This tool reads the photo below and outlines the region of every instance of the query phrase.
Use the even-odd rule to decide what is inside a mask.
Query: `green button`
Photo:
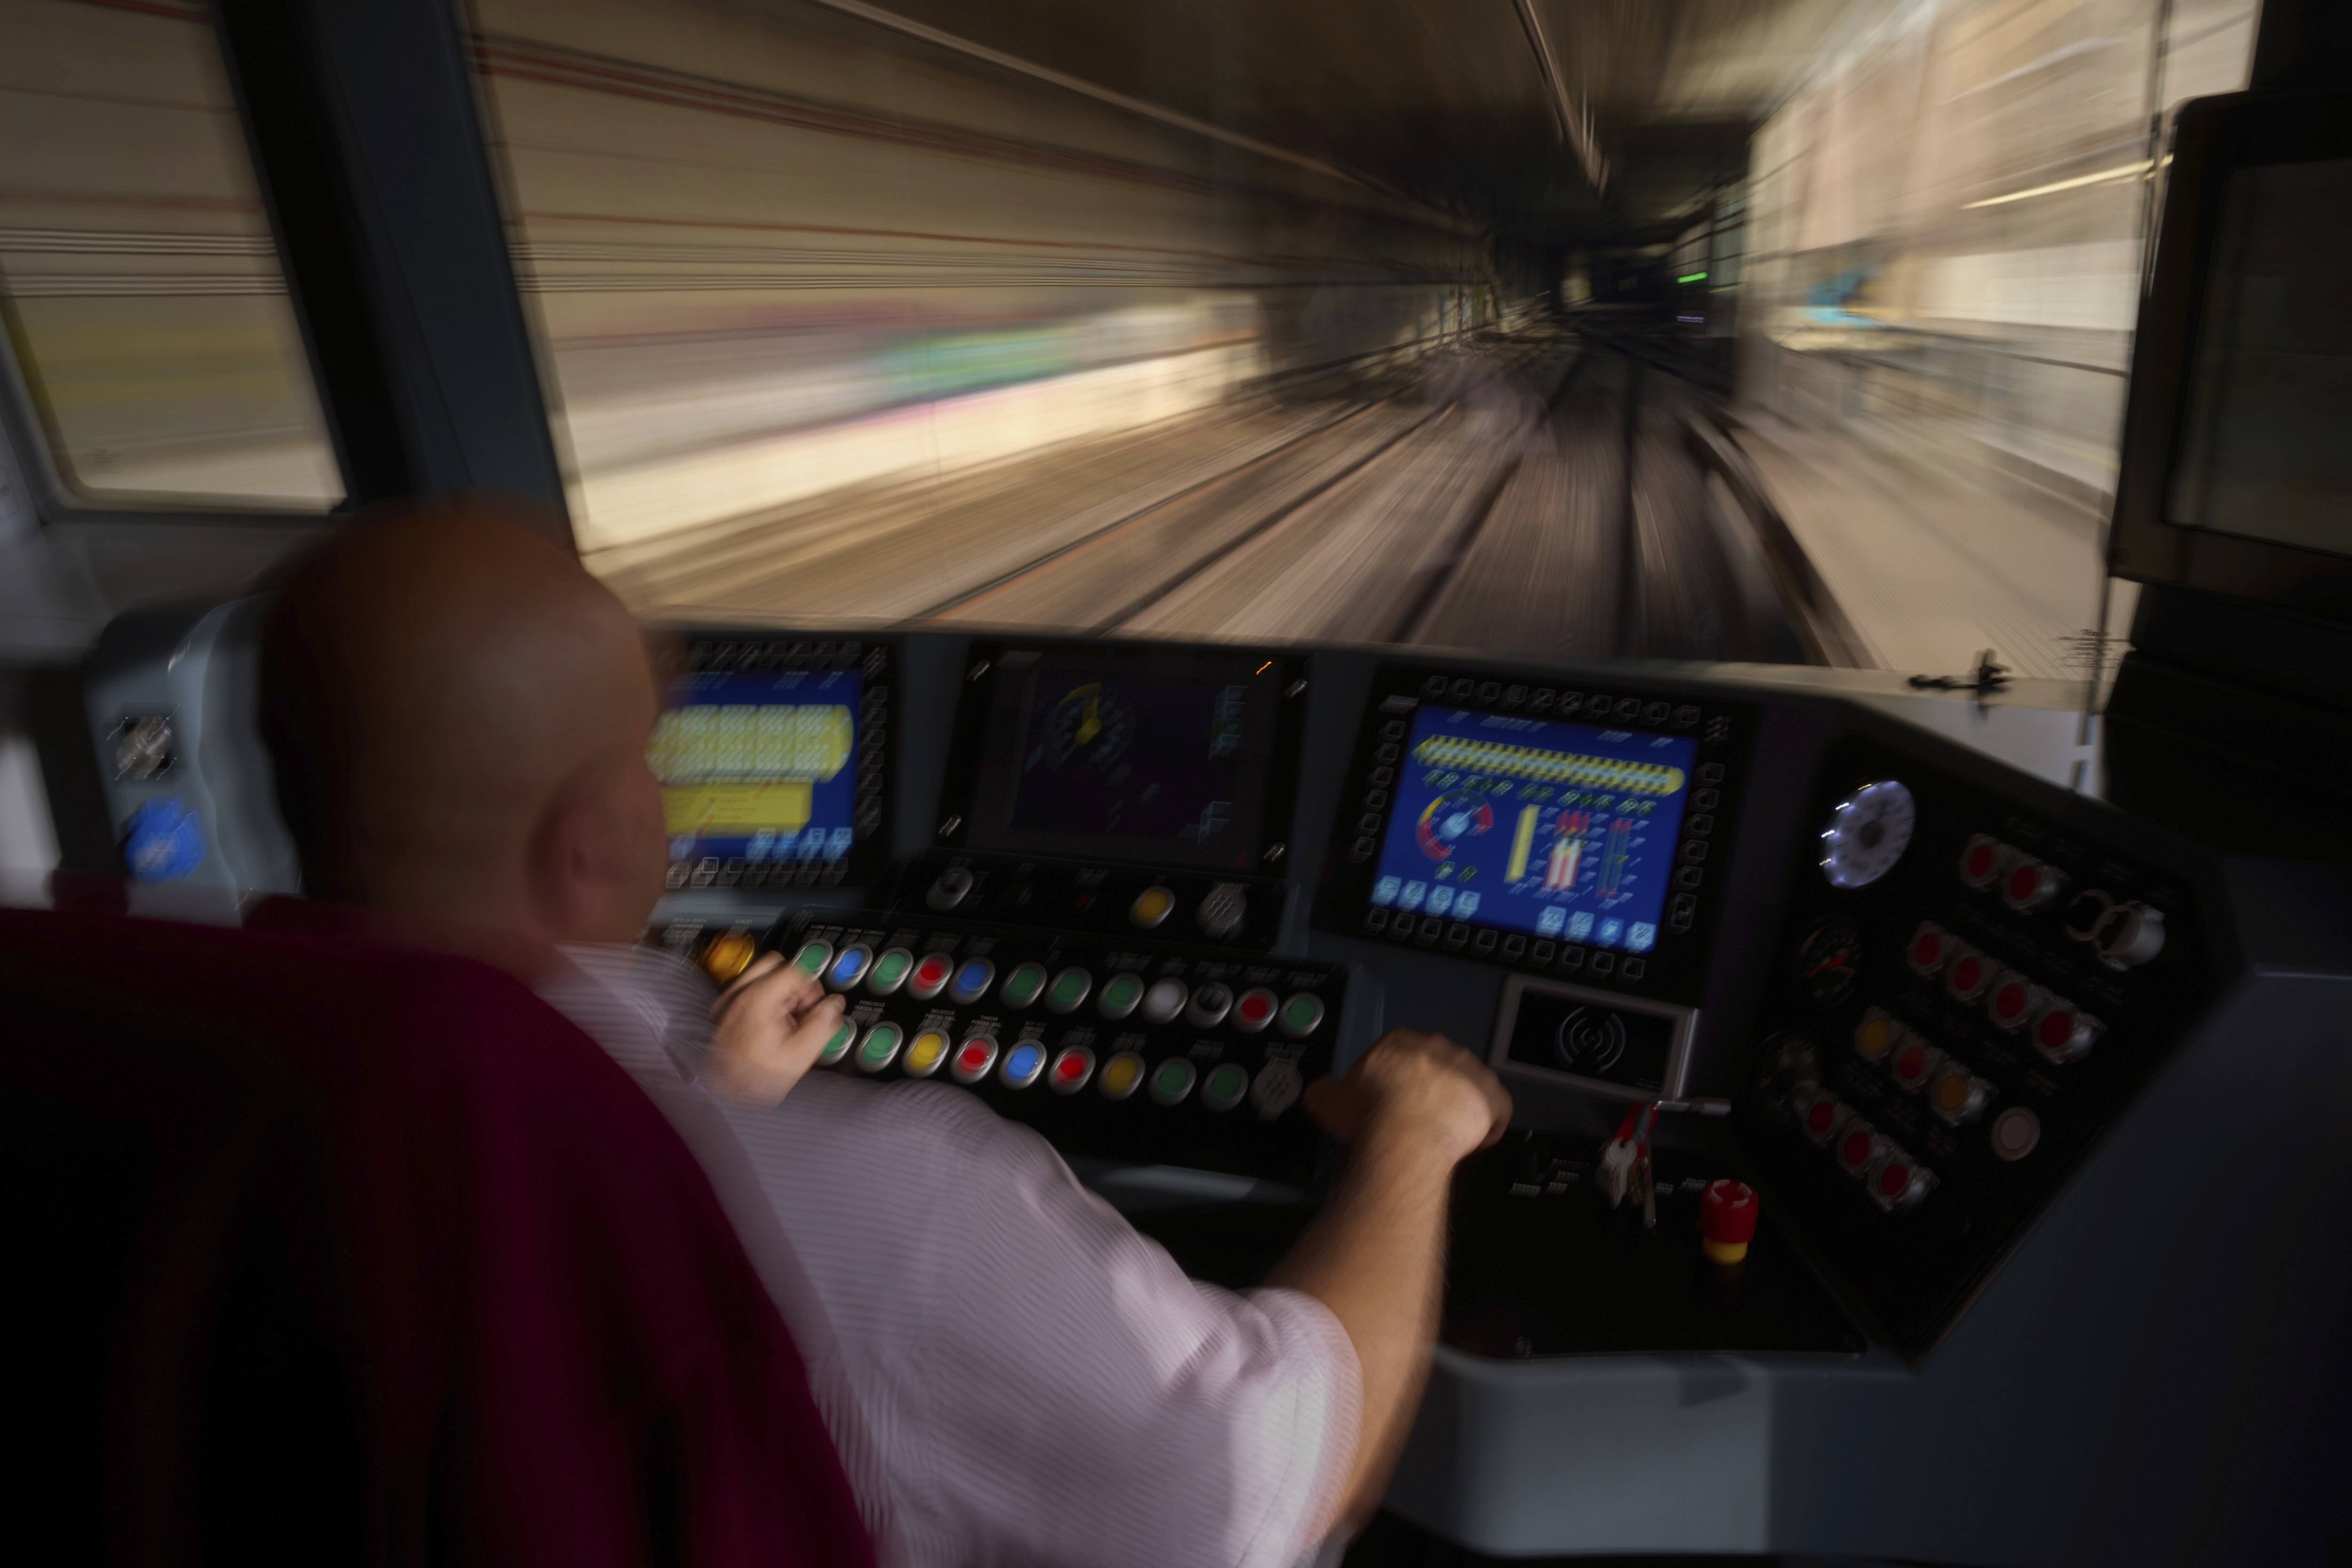
[[[1151,1085],[1151,1098],[1160,1104],[1172,1106],[1182,1100],[1189,1093],[1195,1080],[1195,1068],[1190,1060],[1179,1058],[1165,1061],[1154,1073]]]
[[[1066,1013],[1073,1011],[1082,1003],[1092,989],[1092,977],[1087,970],[1076,966],[1066,969],[1055,977],[1047,1003],[1054,1012]]]
[[[845,1020],[828,1039],[819,1055],[818,1065],[828,1066],[839,1062],[846,1052],[856,1033],[855,1026]]]
[[[1010,973],[1003,982],[1001,996],[1004,1005],[1016,1008],[1025,1008],[1034,1002],[1046,982],[1046,973],[1043,966],[1034,963],[1024,963]]]
[[[1281,1016],[1281,1026],[1285,1033],[1294,1037],[1303,1037],[1314,1032],[1324,1019],[1326,1007],[1319,998],[1310,994],[1294,994],[1285,1005]]]
[[[897,989],[903,982],[913,963],[911,954],[903,949],[892,949],[883,953],[876,962],[866,982],[869,989],[879,994],[886,994]]]
[[[823,972],[830,962],[833,951],[829,943],[819,941],[811,941],[803,945],[794,958],[794,966],[802,972],[813,975]]]
[[[1241,1067],[1228,1063],[1219,1067],[1210,1073],[1202,1088],[1203,1103],[1211,1110],[1222,1110],[1229,1109],[1239,1102],[1247,1089],[1248,1074]]]
[[[1097,999],[1098,1011],[1106,1017],[1115,1019],[1123,1018],[1134,1011],[1143,994],[1144,985],[1139,978],[1131,974],[1118,974],[1107,981]]]
[[[901,1029],[895,1023],[885,1022],[875,1025],[858,1049],[858,1066],[862,1071],[877,1072],[888,1066],[897,1056],[903,1036]]]

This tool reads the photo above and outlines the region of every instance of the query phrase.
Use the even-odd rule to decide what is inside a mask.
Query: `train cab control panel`
[[[1603,1536],[1606,1496],[1533,1456],[1580,1451],[1581,1395],[1659,1379],[1656,1400],[1619,1405],[1609,1440],[1692,1487],[1849,1491],[1853,1467],[1901,1518],[1871,1541],[1923,1547],[1900,1521],[1935,1517],[1930,1477],[1981,1450],[1936,1448],[1937,1434],[2000,1431],[2025,1407],[2080,1438],[2177,1325],[2251,1322],[2250,1295],[2200,1261],[2251,1246],[2216,1204],[2208,1148],[2273,1118],[2317,1148],[2345,1016],[2294,990],[2344,982],[2352,939],[2316,870],[2237,863],[1907,721],[1903,704],[1693,668],[1407,661],[1370,650],[981,637],[919,629],[685,627],[659,631],[668,699],[650,744],[669,839],[668,888],[646,935],[728,982],[765,948],[801,965],[849,1004],[821,1071],[970,1092],[1045,1137],[1201,1279],[1253,1286],[1306,1222],[1339,1155],[1306,1110],[1307,1089],[1394,1026],[1438,1031],[1485,1055],[1516,1096],[1512,1131],[1459,1173],[1432,1408],[1464,1411],[1463,1445],[1491,1430],[1542,1436],[1477,1452],[1494,1484],[1455,1486],[1462,1455],[1410,1450],[1391,1505],[1457,1540],[1498,1551],[1775,1547],[1745,1525]],[[269,858],[246,838],[232,705],[181,706],[166,785],[208,808],[205,843],[223,874]],[[202,670],[185,624],[90,677],[89,745],[110,764],[126,713],[161,712]],[[1776,1448],[1773,1430],[1874,1430],[1914,1409],[1935,1463],[1903,1467],[1828,1443]],[[2101,1249],[2102,1226],[2142,1200],[2186,1215],[2182,1251]],[[1738,1190],[1755,1204],[1736,1262],[1711,1249],[1709,1194]],[[107,798],[125,832],[163,785],[137,778]],[[1660,1479],[1678,1521],[1712,1520],[1704,1497]],[[2198,1436],[2160,1414],[2145,1424],[2170,1454]],[[2317,1186],[2262,1188],[2307,1220]],[[1692,1402],[1684,1384],[1728,1365],[1722,1393]],[[2233,1051],[2262,1008],[2259,1058]],[[1768,1455],[1770,1477],[1735,1475],[1748,1453]]]

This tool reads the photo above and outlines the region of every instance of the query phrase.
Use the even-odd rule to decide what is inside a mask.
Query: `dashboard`
[[[1444,1538],[1489,1552],[1802,1551],[2024,1563],[2083,1562],[2085,1520],[2159,1552],[2169,1521],[2216,1503],[2211,1475],[2237,1429],[2158,1370],[2191,1345],[2231,1347],[2231,1396],[2294,1409],[2336,1373],[2326,1270],[2280,1264],[2279,1226],[2332,1224],[2326,1174],[2252,1175],[2254,1152],[2325,1146],[2352,1099],[2341,1074],[2352,897],[2326,868],[2231,861],[1933,731],[1995,721],[1948,699],[1888,699],[1671,666],[1523,665],[1340,647],[1163,644],[870,627],[656,627],[668,697],[651,747],[671,847],[667,891],[647,935],[726,981],[764,950],[781,951],[848,1002],[822,1071],[955,1085],[1051,1141],[1079,1175],[1206,1282],[1247,1289],[1300,1233],[1339,1163],[1302,1100],[1392,1026],[1439,1030],[1487,1059],[1515,1096],[1513,1130],[1456,1176],[1443,1323],[1430,1394],[1388,1507]],[[89,731],[123,832],[168,817],[180,879],[268,891],[282,862],[237,696],[245,611],[123,633],[86,675]],[[1755,1194],[1744,1257],[1714,1251],[1706,1218],[1725,1182]],[[1650,1122],[1639,1194],[1609,1175],[1609,1142]],[[2314,1301],[2302,1332],[2256,1327],[2280,1292]],[[2151,1508],[2135,1474],[2177,1477],[2177,1501]],[[1999,1490],[2000,1511],[1955,1511],[1952,1499]],[[2265,1448],[2278,1474],[2321,1448]]]

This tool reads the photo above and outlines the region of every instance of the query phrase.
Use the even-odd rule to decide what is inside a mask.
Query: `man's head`
[[[567,553],[514,522],[515,503],[461,500],[362,516],[298,567],[274,606],[264,636],[262,727],[276,765],[280,800],[315,896],[554,942],[633,939],[660,891],[665,853],[659,792],[645,758],[658,697],[637,631],[625,607]]]

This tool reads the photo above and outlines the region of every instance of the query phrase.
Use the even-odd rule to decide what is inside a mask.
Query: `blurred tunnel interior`
[[[969,0],[474,0],[461,14],[581,552],[644,616],[714,613],[1345,641],[1955,673],[1989,650],[2020,676],[2084,683],[2112,668],[2133,587],[2106,577],[2104,532],[2167,111],[2244,80],[2255,7],[2246,0],[1205,0],[1181,6]],[[207,10],[192,0],[0,0],[0,107],[11,155],[0,195],[0,309],[58,475],[93,502],[206,501],[317,512],[342,489]]]

